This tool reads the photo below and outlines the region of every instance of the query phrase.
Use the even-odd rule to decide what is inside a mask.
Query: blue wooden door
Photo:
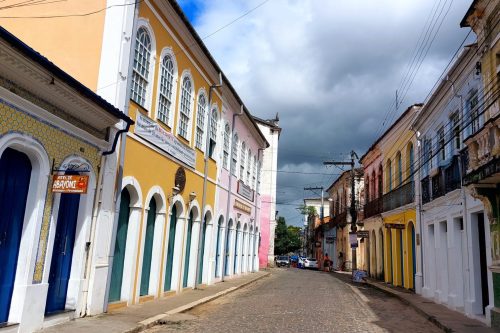
[[[65,309],[66,297],[70,274],[75,237],[80,198],[80,194],[72,194],[67,193],[61,194],[52,257],[49,276],[49,285],[45,311],[46,314],[63,311]]]
[[[0,215],[0,324],[8,321],[9,314],[12,295],[14,284],[21,238],[27,198],[32,167],[30,161],[26,155],[13,149],[7,148],[2,155],[0,159],[0,210],[2,213]]]
[[[232,230],[230,229],[230,225],[228,225],[228,229],[226,235],[225,250],[224,275],[228,277],[230,268],[229,270],[230,248],[230,239],[232,236]]]
[[[121,300],[121,291],[122,285],[125,254],[127,236],[130,213],[130,195],[127,189],[123,189],[121,193],[120,207],[117,230],[114,253],[110,286],[108,298],[110,303]]]
[[[177,219],[177,215],[176,206],[174,205],[171,211],[171,216],[169,230],[169,235],[167,253],[167,257],[165,277],[164,290],[167,291],[171,290],[172,275],[173,267],[173,260],[175,240],[176,227]]]
[[[204,253],[205,241],[207,224],[206,223],[206,216],[203,222],[202,230],[201,247],[200,252],[201,252],[199,260],[199,268],[198,279],[198,283],[201,284],[203,279],[204,259]]]
[[[157,208],[155,199],[153,197],[150,202],[148,211],[147,220],[143,258],[141,278],[140,296],[149,295],[149,285],[151,266],[152,255],[154,234],[154,228],[156,213]]]
[[[238,250],[240,238],[240,232],[238,228],[236,231],[236,236],[234,252],[233,270],[233,274],[236,274],[237,262],[238,259],[237,259],[239,255]]]
[[[184,269],[183,278],[183,286],[184,288],[188,286],[189,269],[190,261],[191,240],[192,236],[193,217],[193,213],[191,211],[189,218],[187,232],[186,246],[185,253]]]
[[[222,221],[219,221],[218,226],[217,238],[216,243],[216,261],[215,276],[218,277],[219,277],[220,256],[220,241],[222,230]]]

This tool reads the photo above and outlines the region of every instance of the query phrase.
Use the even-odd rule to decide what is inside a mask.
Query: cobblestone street
[[[413,333],[422,332],[441,332],[438,328],[400,301],[372,288],[361,286],[352,286],[341,281],[331,274],[315,271],[292,269],[273,269],[272,275],[236,292],[196,308],[184,314],[176,315],[162,325],[151,328],[147,333],[176,332],[396,332],[409,331]]]

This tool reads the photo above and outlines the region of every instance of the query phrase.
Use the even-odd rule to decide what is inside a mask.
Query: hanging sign
[[[369,231],[367,230],[360,230],[358,231],[357,232],[357,237],[360,238],[369,238]]]
[[[82,175],[54,175],[53,178],[52,193],[66,193],[85,194],[87,193],[88,181],[88,176]]]
[[[356,248],[358,247],[357,234],[356,232],[350,232],[349,235],[349,237],[351,248]]]
[[[399,229],[405,229],[405,225],[403,224],[390,223],[386,223],[385,226],[386,228]]]
[[[172,134],[164,129],[154,121],[143,115],[139,111],[137,114],[134,133],[142,137],[175,158],[185,163],[195,169],[196,161],[196,155],[195,150],[184,144]]]

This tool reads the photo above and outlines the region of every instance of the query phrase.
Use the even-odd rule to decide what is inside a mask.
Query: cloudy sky
[[[283,129],[279,146],[277,209],[289,224],[302,225],[302,218],[296,209],[306,197],[318,197],[320,193],[302,190],[306,186],[329,186],[341,171],[337,168],[323,166],[323,161],[347,159],[352,148],[361,156],[386,127],[409,105],[423,101],[469,31],[458,26],[472,0],[209,0],[178,0],[199,33],[209,49],[252,113],[264,119],[272,118],[279,112],[280,125]],[[399,90],[401,106],[396,110],[394,105],[396,90]],[[410,86],[410,77],[414,77]]]

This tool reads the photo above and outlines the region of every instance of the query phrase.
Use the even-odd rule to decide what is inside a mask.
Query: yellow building
[[[89,291],[84,314],[96,314],[106,310],[176,293],[199,284],[209,284],[215,281],[215,234],[219,245],[224,243],[222,229],[230,226],[212,223],[221,220],[218,207],[227,205],[216,201],[216,190],[221,170],[236,159],[240,167],[241,188],[247,189],[248,197],[254,197],[252,215],[244,222],[259,221],[259,195],[249,196],[256,191],[262,149],[267,146],[267,142],[240,99],[175,1],[113,1],[96,0],[47,4],[37,7],[37,17],[59,16],[59,20],[1,19],[0,23],[107,100],[135,121],[132,127],[116,126],[115,130],[122,130],[114,166],[106,169],[102,187],[115,190],[114,200],[102,201],[96,219],[95,241],[89,271]],[[233,114],[240,115],[248,131],[242,132],[241,149],[228,143],[233,137],[229,119]],[[242,224],[244,246],[233,240],[239,254],[250,258],[249,239],[258,239],[258,235],[248,234],[259,229],[257,225]],[[33,16],[30,5],[5,9],[4,16],[20,18]]]
[[[422,105],[418,104],[408,108],[384,134],[379,143],[382,156],[383,188],[382,204],[383,236],[383,246],[384,280],[396,286],[401,286],[408,289],[415,289],[416,257],[416,232],[417,228],[414,177],[414,149],[416,140],[415,133],[410,130],[411,124]]]

